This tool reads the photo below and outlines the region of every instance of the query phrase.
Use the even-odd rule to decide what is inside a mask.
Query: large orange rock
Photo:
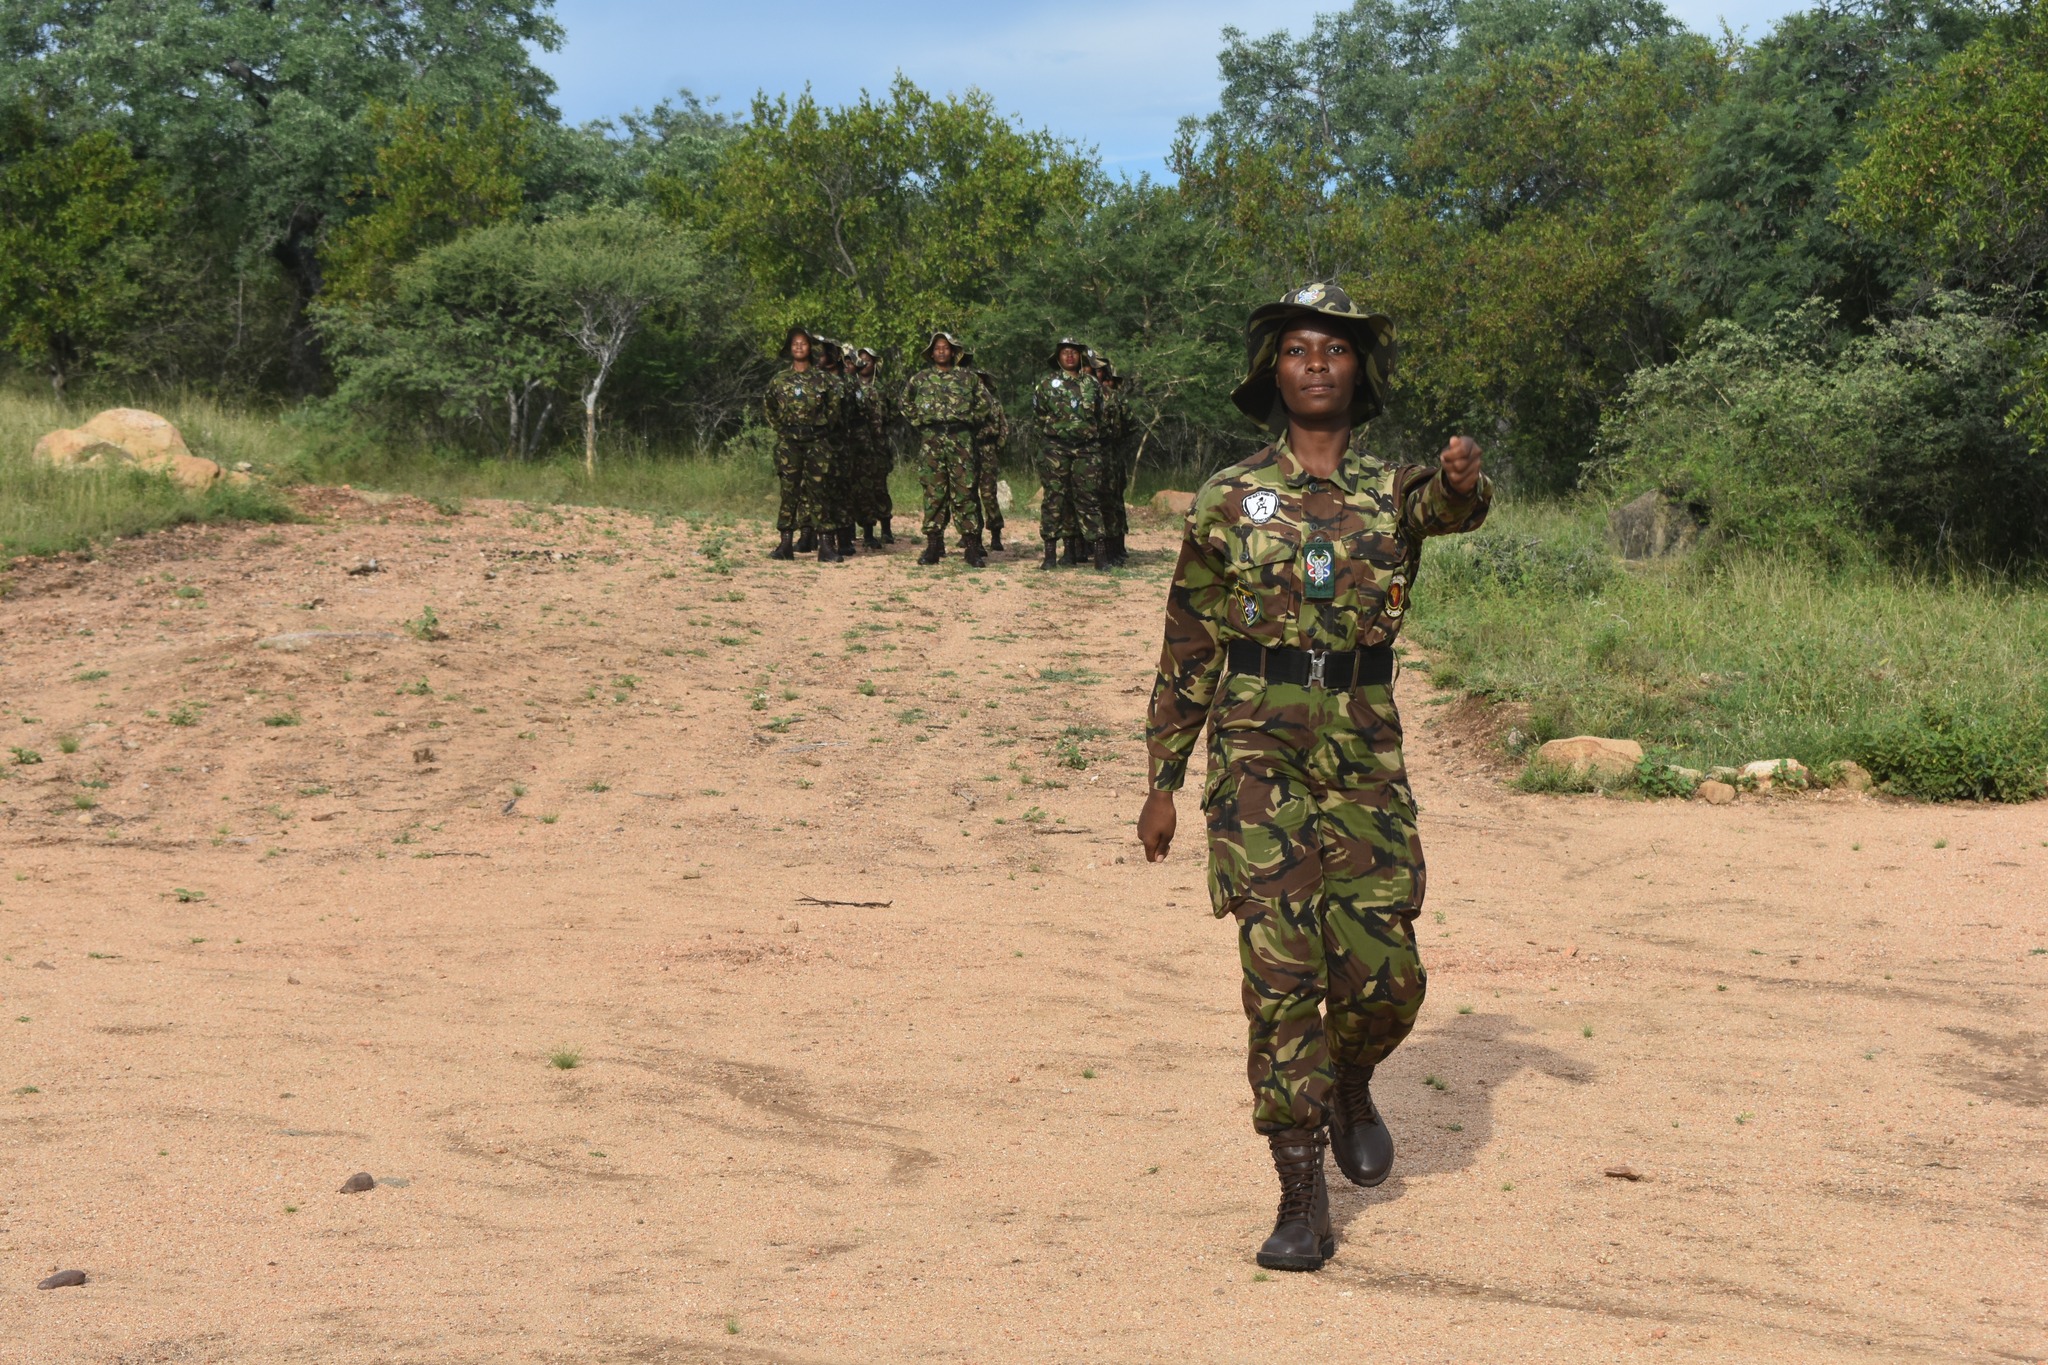
[[[32,453],[34,459],[59,467],[99,467],[111,462],[121,462],[129,458],[125,450],[78,429],[61,429],[47,434],[38,441]]]
[[[1541,746],[1538,752],[1540,759],[1559,767],[1585,770],[1611,777],[1619,777],[1631,772],[1643,757],[1643,750],[1637,741],[1590,736],[1578,736],[1550,741]]]
[[[1156,514],[1166,517],[1186,517],[1192,512],[1196,499],[1194,493],[1172,490],[1162,490],[1154,494],[1150,505]]]
[[[139,409],[118,408],[102,411],[81,427],[49,433],[36,444],[34,456],[60,467],[101,467],[121,462],[166,475],[182,487],[204,490],[226,474],[217,462],[192,455],[174,424],[157,414]]]

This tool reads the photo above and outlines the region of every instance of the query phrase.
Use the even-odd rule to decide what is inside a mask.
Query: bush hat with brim
[[[925,358],[929,360],[937,343],[941,340],[946,341],[953,350],[956,362],[960,353],[964,349],[958,339],[952,333],[942,330],[935,330],[920,353]]]
[[[1071,347],[1079,353],[1081,368],[1086,368],[1091,350],[1084,342],[1068,337],[1061,339],[1052,349],[1048,356],[1048,363],[1055,369],[1062,368],[1058,357],[1061,351]]]
[[[1335,326],[1351,337],[1359,352],[1361,374],[1350,409],[1352,423],[1362,424],[1385,410],[1389,378],[1395,358],[1394,327],[1389,316],[1363,312],[1343,289],[1332,283],[1313,283],[1288,292],[1279,301],[1254,308],[1246,327],[1247,375],[1231,394],[1233,403],[1253,421],[1270,428],[1285,417],[1276,379],[1279,342],[1290,326],[1309,323]]]

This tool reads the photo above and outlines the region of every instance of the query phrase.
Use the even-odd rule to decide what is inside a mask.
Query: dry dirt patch
[[[1337,1191],[1343,1250],[1322,1276],[1256,1279],[1249,1255],[1271,1213],[1271,1177],[1247,1128],[1233,936],[1208,916],[1191,798],[1174,859],[1146,868],[1129,839],[1169,536],[1149,533],[1129,574],[914,568],[912,543],[841,567],[768,564],[761,530],[483,505],[462,516],[332,491],[308,526],[173,531],[83,562],[21,566],[0,612],[0,981],[9,1045],[0,1055],[0,1360],[1253,1361],[1284,1337],[1393,1359],[2010,1360],[2044,1356],[2042,1076],[2048,850],[2041,810],[1785,799],[1726,807],[1524,797],[1499,786],[1487,749],[1410,675],[1402,687],[1432,863],[1429,1006],[1377,1090],[1402,1146],[1397,1176],[1376,1192]],[[38,1292],[43,1275],[76,1265],[87,1286]],[[358,1169],[383,1183],[338,1194]]]

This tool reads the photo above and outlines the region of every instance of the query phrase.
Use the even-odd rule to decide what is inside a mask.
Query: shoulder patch
[[[1269,489],[1260,489],[1247,494],[1242,501],[1242,507],[1245,518],[1254,524],[1262,525],[1271,520],[1278,510],[1278,493]]]

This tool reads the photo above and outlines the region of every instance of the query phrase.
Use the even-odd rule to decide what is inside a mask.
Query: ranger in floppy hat
[[[1412,925],[1425,906],[1426,872],[1393,688],[1398,640],[1427,538],[1476,530],[1486,518],[1492,492],[1476,442],[1452,435],[1435,464],[1389,462],[1366,445],[1360,424],[1383,405],[1392,328],[1331,284],[1310,284],[1253,311],[1247,328],[1248,376],[1232,398],[1272,433],[1266,447],[1205,480],[1187,519],[1166,605],[1164,642],[1146,730],[1151,786],[1136,827],[1149,861],[1165,858],[1178,826],[1173,797],[1206,730],[1209,759],[1205,806],[1212,911],[1239,929],[1254,1128],[1267,1142],[1281,1193],[1272,1232],[1255,1254],[1264,1269],[1317,1271],[1337,1252],[1324,1169],[1326,1152],[1352,1184],[1376,1186],[1394,1169],[1395,1140],[1370,1088],[1376,1070],[1409,1034],[1422,1007],[1427,983]]]
[[[1047,358],[1047,362],[1053,369],[1065,369],[1059,357],[1063,350],[1071,348],[1077,352],[1077,367],[1086,369],[1092,350],[1087,344],[1071,337],[1062,337],[1052,349]]]
[[[951,360],[956,362],[964,348],[958,338],[946,330],[933,330],[925,347],[920,352],[922,357],[929,361],[933,361],[933,353],[939,341],[944,340],[951,349],[952,355]]]
[[[1347,292],[1333,283],[1312,283],[1283,295],[1279,301],[1254,308],[1246,327],[1247,376],[1231,394],[1234,404],[1256,423],[1269,427],[1281,413],[1274,374],[1280,339],[1292,321],[1335,323],[1353,338],[1360,355],[1360,380],[1350,409],[1353,422],[1360,425],[1385,410],[1389,379],[1395,356],[1393,321],[1385,315],[1368,313],[1358,307]]]

